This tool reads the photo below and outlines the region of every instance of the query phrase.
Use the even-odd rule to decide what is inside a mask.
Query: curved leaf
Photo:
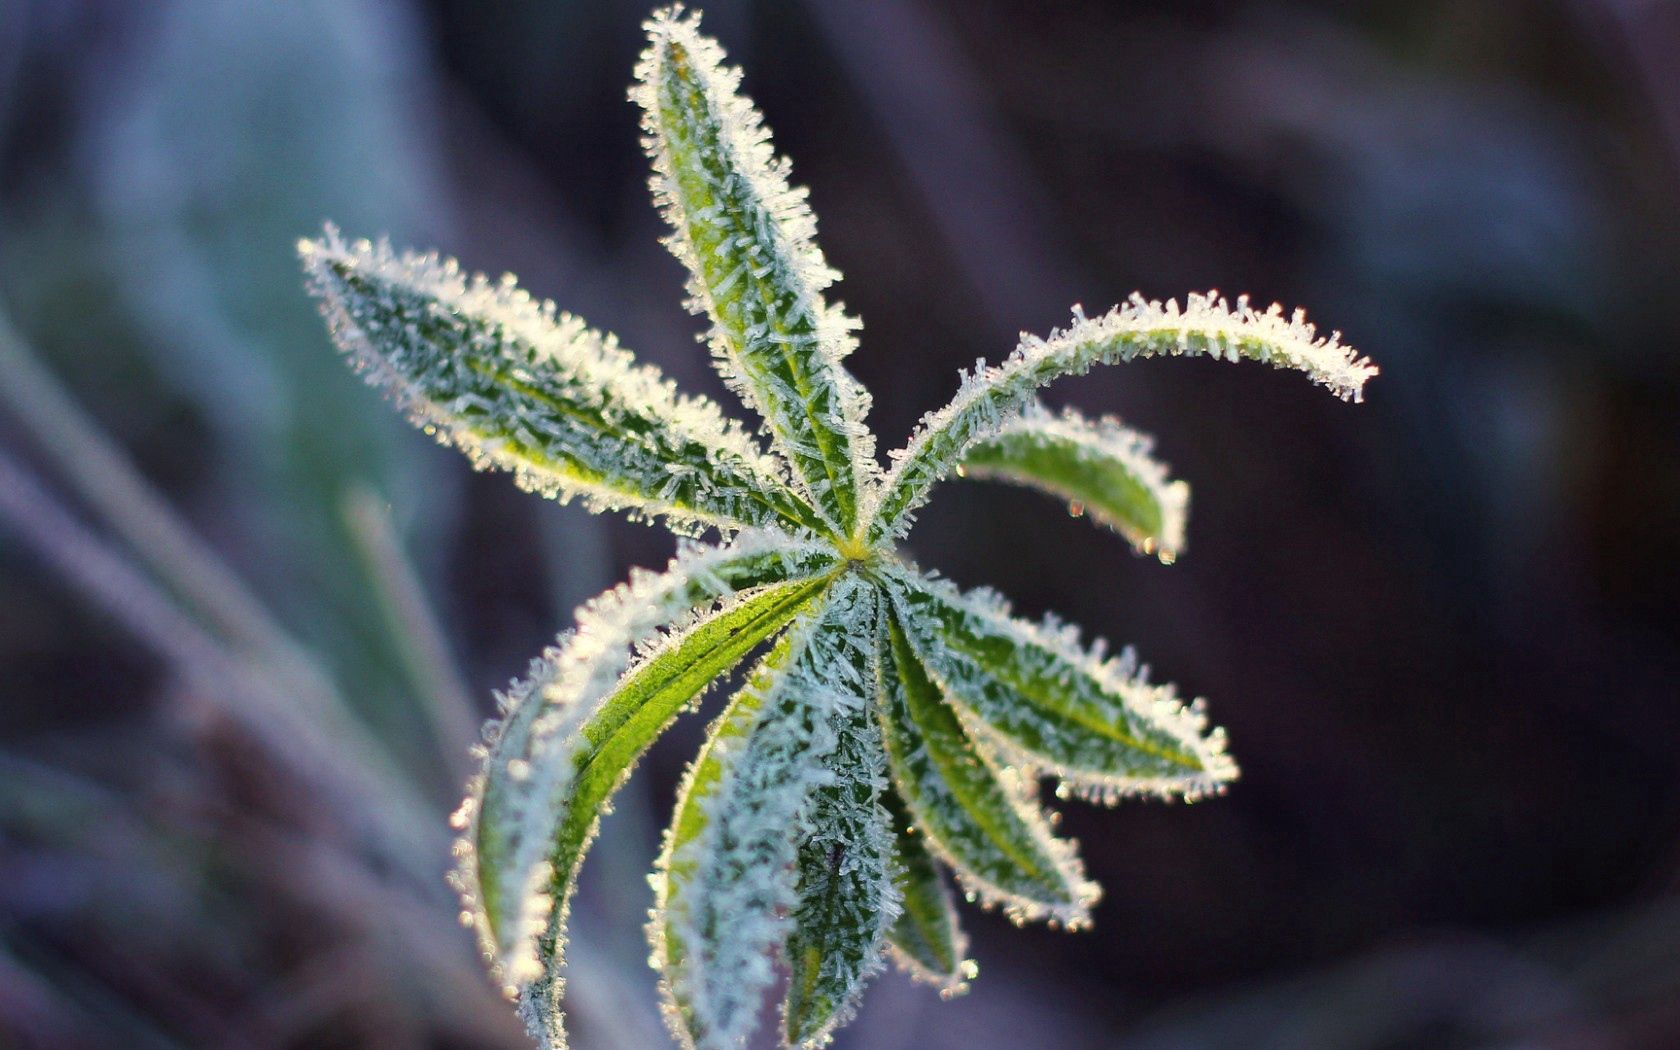
[[[1053,772],[1068,786],[1103,802],[1137,792],[1191,798],[1218,791],[1238,774],[1226,750],[1223,730],[1209,730],[1200,705],[1184,706],[1170,686],[1149,684],[1128,652],[1119,659],[1105,658],[1102,645],[1081,648],[1073,631],[1053,622],[1035,625],[1013,618],[1004,602],[985,591],[962,594],[947,583],[896,570],[894,596],[901,609],[907,639],[943,692],[972,715],[968,724],[999,744],[1020,764]]]
[[[711,319],[710,339],[716,364],[727,382],[765,418],[801,485],[837,530],[848,535],[855,524],[860,486],[874,475],[873,440],[864,423],[869,397],[844,368],[841,360],[853,350],[855,322],[820,294],[837,278],[814,242],[815,222],[802,190],[788,189],[788,161],[774,156],[768,131],[750,101],[738,93],[740,71],[722,66],[722,48],[698,32],[698,16],[667,9],[645,23],[650,42],[637,68],[632,97],[643,109],[644,144],[653,163],[655,199],[675,232],[666,243],[689,270],[690,307]]]
[[[686,1045],[707,1049],[739,1046],[754,1028],[764,992],[774,979],[769,953],[786,942],[801,901],[795,869],[802,837],[808,835],[812,793],[836,782],[831,767],[853,713],[867,704],[865,680],[870,636],[859,637],[851,625],[874,606],[874,594],[853,574],[836,580],[821,608],[810,610],[715,723],[704,751],[688,772],[655,874],[657,903],[649,932],[670,1028]]]
[[[1055,416],[1037,403],[969,448],[958,473],[970,478],[999,480],[1042,490],[1125,538],[1140,553],[1157,555],[1165,564],[1174,561],[1183,548],[1189,488],[1183,481],[1167,481],[1167,467],[1151,456],[1152,440],[1108,417],[1092,422],[1070,408]]]
[[[894,832],[894,872],[901,903],[900,915],[887,933],[897,964],[914,978],[936,986],[947,997],[963,993],[976,970],[966,958],[967,938],[960,926],[955,900],[940,872],[939,866],[899,794],[889,784],[881,795]]]
[[[986,439],[1028,405],[1037,389],[1060,377],[1083,373],[1096,365],[1128,361],[1136,357],[1204,355],[1232,361],[1248,359],[1296,369],[1343,398],[1359,401],[1364,384],[1378,369],[1339,341],[1339,332],[1322,339],[1300,311],[1287,318],[1278,304],[1259,313],[1241,296],[1233,306],[1212,292],[1190,295],[1182,310],[1174,299],[1164,304],[1137,296],[1099,318],[1087,318],[1076,309],[1073,324],[1045,339],[1028,337],[1000,366],[981,366],[964,378],[956,396],[944,407],[925,416],[907,446],[891,454],[893,464],[869,513],[868,539],[879,542],[904,533],[914,511],[926,499],[929,488],[962,462],[973,443]]]
[[[566,909],[575,876],[604,806],[643,752],[679,712],[756,646],[781,629],[828,586],[833,554],[813,545],[785,545],[754,535],[724,549],[689,552],[663,574],[643,576],[593,602],[580,612],[578,628],[533,665],[532,675],[504,698],[504,719],[489,730],[483,770],[454,821],[467,832],[457,845],[456,884],[485,954],[510,995],[519,995],[530,1023],[549,1037],[551,1046],[564,1046],[559,1003]],[[708,613],[688,612],[720,601],[723,605]],[[627,670],[632,644],[640,651]]]
[[[1001,904],[1017,919],[1049,917],[1072,926],[1087,924],[1100,890],[1085,878],[1073,842],[1055,839],[1043,812],[1025,794],[1030,778],[1013,769],[1001,770],[972,742],[936,684],[929,677],[901,625],[902,610],[889,617],[879,708],[890,765],[897,790],[933,850],[953,868],[965,887],[990,904]],[[909,606],[901,595],[894,593],[894,605]]]
[[[592,509],[627,509],[646,516],[664,515],[674,526],[694,531],[711,524],[725,529],[782,522],[801,528],[821,528],[821,518],[781,482],[779,465],[763,455],[739,427],[705,399],[683,397],[651,366],[639,366],[613,339],[517,289],[509,279],[493,284],[481,276],[465,278],[453,260],[392,251],[386,243],[344,242],[330,224],[321,240],[300,242],[300,256],[336,342],[367,380],[390,395],[417,425],[466,453],[476,467],[509,469],[523,488],[563,500],[581,495]]]

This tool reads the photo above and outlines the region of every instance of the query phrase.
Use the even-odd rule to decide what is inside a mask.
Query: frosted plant
[[[818,1047],[853,1013],[863,985],[887,957],[951,995],[973,977],[945,868],[973,901],[1073,928],[1087,926],[1099,892],[1035,795],[1040,780],[1101,803],[1139,794],[1190,800],[1223,790],[1238,770],[1197,704],[1057,622],[1024,622],[989,591],[963,591],[908,564],[895,550],[935,483],[953,475],[1007,479],[1079,505],[1138,549],[1170,562],[1182,548],[1188,490],[1152,457],[1149,441],[1111,421],[1047,412],[1035,392],[1053,379],[1136,357],[1199,354],[1287,366],[1354,401],[1375,368],[1295,315],[1193,294],[1184,305],[1139,299],[1020,345],[1001,365],[979,365],[882,469],[864,421],[869,396],[844,368],[858,325],[823,294],[837,277],[814,243],[814,219],[718,46],[676,7],[653,16],[631,96],[641,106],[656,199],[672,230],[667,244],[689,270],[689,307],[708,318],[713,364],[767,424],[761,439],[635,360],[611,338],[502,281],[463,275],[453,262],[326,233],[300,246],[311,289],[349,360],[434,436],[538,493],[661,520],[683,535],[718,534],[713,546],[687,540],[665,572],[639,574],[580,609],[574,626],[507,693],[478,753],[483,765],[459,811],[456,884],[491,970],[546,1046],[564,1047],[561,1006],[567,901],[601,813],[647,747],[710,686],[762,650],[687,773],[653,878],[656,903],[648,929],[668,1022],[683,1045],[714,1049],[745,1044],[769,989],[784,971],[783,1040]]]

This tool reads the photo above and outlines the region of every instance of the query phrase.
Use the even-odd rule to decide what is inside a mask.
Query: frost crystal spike
[[[881,472],[864,419],[869,397],[843,367],[858,326],[822,294],[836,277],[814,244],[814,218],[716,44],[698,32],[698,17],[673,8],[653,16],[632,96],[642,107],[656,201],[672,226],[669,246],[689,269],[689,304],[709,319],[714,363],[766,423],[768,450],[709,401],[687,396],[607,336],[502,281],[463,275],[453,262],[326,233],[299,246],[308,285],[348,361],[430,433],[539,494],[662,521],[681,535],[718,534],[711,546],[686,541],[665,572],[642,572],[578,610],[575,624],[506,693],[476,752],[482,766],[452,822],[459,832],[453,881],[492,973],[545,1048],[563,1049],[564,954],[568,900],[602,812],[652,742],[716,682],[757,658],[686,774],[653,879],[656,902],[648,928],[672,1036],[695,1050],[733,1050],[748,1042],[778,971],[788,975],[780,1035],[785,1046],[824,1046],[887,958],[947,996],[963,991],[975,974],[946,874],[984,906],[1077,929],[1090,923],[1100,892],[1038,799],[1039,781],[1104,804],[1132,795],[1193,799],[1220,792],[1238,775],[1223,734],[1169,685],[1152,683],[1128,650],[1117,657],[1054,619],[1027,623],[987,590],[963,591],[903,561],[895,547],[935,485],[951,474],[1025,484],[1075,507],[1166,563],[1183,551],[1188,488],[1153,457],[1150,440],[1114,421],[1046,411],[1035,392],[1056,378],[1139,357],[1198,354],[1292,367],[1345,399],[1357,400],[1374,366],[1300,317],[1194,294],[1183,307],[1140,299],[1041,339],[1027,337],[1001,365],[977,367]]]

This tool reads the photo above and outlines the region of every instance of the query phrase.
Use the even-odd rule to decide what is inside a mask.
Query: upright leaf
[[[1039,489],[1067,503],[1071,509],[1120,534],[1140,552],[1155,555],[1170,564],[1183,548],[1189,489],[1183,481],[1167,481],[1167,468],[1151,456],[1152,440],[1108,417],[1092,422],[1069,408],[1058,416],[1035,404],[968,449],[959,472],[969,478],[994,479]]]
[[[1027,796],[1029,774],[1000,768],[972,742],[909,642],[900,621],[912,607],[904,596],[894,593],[895,612],[887,621],[887,656],[883,666],[879,708],[890,766],[897,789],[932,849],[950,865],[966,888],[991,903],[1004,906],[1017,920],[1048,917],[1071,926],[1085,925],[1100,890],[1085,878],[1073,842],[1055,839],[1043,813]]]
[[[972,715],[967,722],[1002,747],[1018,764],[1055,773],[1068,786],[1102,802],[1137,792],[1191,798],[1218,791],[1238,774],[1226,752],[1223,730],[1209,730],[1199,704],[1186,707],[1169,686],[1148,683],[1129,653],[1117,660],[1105,657],[1101,643],[1088,649],[1080,645],[1075,631],[1051,621],[1036,625],[1013,618],[1004,602],[987,592],[960,593],[949,584],[896,571],[894,595],[903,611],[906,637],[943,693]]]
[[[1138,357],[1201,355],[1232,361],[1247,359],[1298,370],[1344,399],[1360,400],[1364,383],[1378,370],[1339,341],[1339,332],[1322,339],[1300,311],[1287,318],[1278,304],[1260,313],[1241,296],[1233,306],[1212,292],[1190,295],[1182,310],[1174,299],[1164,304],[1137,296],[1099,318],[1088,318],[1076,310],[1073,324],[1043,340],[1029,336],[1000,366],[981,366],[964,378],[956,396],[944,407],[925,416],[908,446],[892,453],[893,466],[869,512],[868,538],[877,542],[902,534],[931,486],[955,469],[976,442],[986,440],[1028,406],[1037,389],[1060,377],[1083,373],[1096,365],[1128,361]]]
[[[889,784],[882,794],[894,835],[894,872],[901,903],[900,913],[887,935],[899,966],[917,979],[935,985],[945,997],[962,993],[975,972],[972,963],[965,959],[967,939],[961,929],[956,904],[925,839],[898,793]]]
[[[638,365],[613,339],[517,289],[509,278],[494,285],[481,276],[464,277],[452,259],[393,252],[387,244],[345,243],[329,225],[322,239],[299,244],[310,285],[340,347],[371,383],[383,389],[425,430],[466,453],[476,467],[509,469],[523,488],[563,500],[581,495],[592,509],[627,509],[646,516],[664,515],[676,528],[781,524],[819,529],[822,519],[779,481],[780,468],[709,401],[681,396],[655,368]]]
[[[873,475],[873,440],[864,424],[869,398],[841,364],[853,348],[856,323],[824,300],[821,292],[837,278],[815,243],[815,221],[802,190],[788,188],[789,162],[775,156],[760,114],[739,91],[740,70],[724,67],[721,47],[698,32],[698,19],[671,8],[646,22],[650,43],[637,68],[631,97],[641,106],[656,199],[674,232],[666,243],[689,270],[690,307],[711,319],[710,343],[719,369],[733,388],[766,419],[802,487],[838,531],[849,535],[855,524],[860,487]]]
[[[576,872],[606,802],[648,746],[683,707],[693,702],[708,684],[785,625],[828,585],[823,573],[835,560],[819,547],[781,545],[768,538],[747,537],[728,548],[687,554],[662,575],[643,577],[598,599],[579,613],[579,627],[533,666],[531,677],[514,688],[504,702],[504,719],[489,732],[484,769],[455,820],[467,832],[458,844],[457,884],[483,949],[509,993],[520,997],[529,1021],[556,1046],[564,1046],[559,1004],[566,909]],[[709,615],[690,612],[721,599],[725,602]],[[623,673],[634,644],[640,653]]]
[[[687,1045],[708,1050],[737,1047],[753,1030],[763,995],[774,977],[769,954],[786,942],[801,904],[795,867],[802,837],[809,834],[812,792],[838,782],[831,765],[842,748],[843,728],[868,701],[864,677],[872,635],[859,637],[852,625],[875,604],[869,587],[852,574],[837,579],[820,611],[813,611],[756,675],[715,725],[704,751],[689,772],[656,872],[657,907],[649,930],[672,1031]]]

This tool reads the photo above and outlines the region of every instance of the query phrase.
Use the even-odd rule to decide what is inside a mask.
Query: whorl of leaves
[[[539,494],[662,521],[681,534],[719,533],[715,546],[687,545],[664,573],[642,573],[583,607],[570,630],[506,693],[477,753],[483,765],[458,813],[455,883],[490,969],[545,1047],[563,1048],[564,945],[568,900],[603,809],[651,743],[715,684],[760,654],[687,773],[654,878],[657,904],[648,928],[672,1034],[685,1046],[718,1050],[745,1045],[781,963],[789,978],[781,1034],[786,1046],[820,1047],[853,1013],[864,985],[888,957],[949,996],[974,976],[946,872],[981,905],[1074,928],[1089,925],[1100,891],[1037,797],[1041,779],[1096,802],[1141,795],[1191,800],[1220,792],[1238,775],[1223,734],[1169,685],[1152,683],[1129,651],[1114,656],[1053,618],[1027,623],[987,590],[963,591],[904,562],[894,548],[936,483],[951,475],[999,479],[1042,490],[1168,563],[1183,550],[1188,488],[1154,459],[1149,439],[1112,421],[1044,410],[1036,391],[1056,378],[1139,357],[1197,354],[1290,367],[1352,401],[1376,369],[1299,315],[1196,294],[1183,306],[1138,298],[1041,339],[1027,337],[1002,364],[978,366],[881,471],[864,418],[869,396],[843,368],[858,326],[823,295],[837,278],[816,247],[813,215],[716,43],[700,34],[697,17],[673,8],[653,16],[631,96],[642,108],[656,202],[673,229],[667,243],[689,269],[689,305],[709,319],[714,365],[764,422],[760,441],[707,400],[686,396],[603,333],[502,281],[464,275],[453,261],[342,238],[334,228],[300,246],[308,285],[348,361],[430,433]]]

